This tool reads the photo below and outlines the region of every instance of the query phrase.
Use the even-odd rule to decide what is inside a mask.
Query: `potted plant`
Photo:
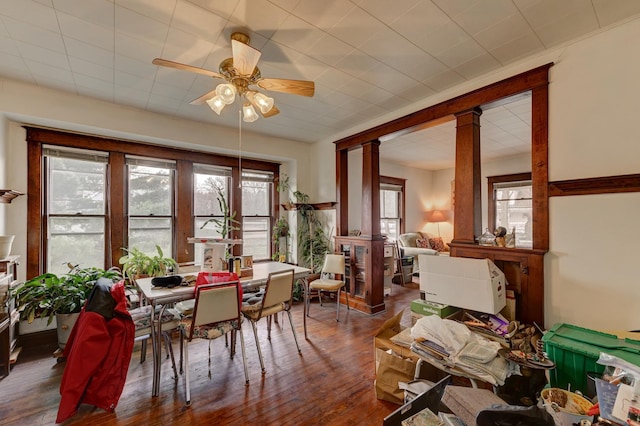
[[[37,318],[47,318],[49,325],[56,318],[58,333],[58,341],[61,348],[65,345],[69,334],[96,281],[103,276],[115,282],[123,278],[118,268],[111,268],[107,270],[93,267],[86,268],[70,265],[70,272],[59,276],[52,273],[46,273],[31,279],[22,284],[16,291],[16,303],[20,312],[21,319],[31,323]]]
[[[289,232],[289,222],[284,216],[280,216],[272,228],[272,239],[275,245],[275,250],[273,254],[272,259],[279,262],[282,258],[286,259],[288,252],[286,239],[284,243],[284,248],[282,247],[281,238],[286,238],[290,235]]]
[[[220,210],[223,216],[223,219],[211,218],[204,222],[200,229],[202,229],[210,223],[214,224],[218,233],[220,234],[221,238],[225,239],[229,238],[231,231],[238,230],[240,222],[235,219],[236,212],[231,212],[225,196],[223,187],[217,185],[213,187],[217,193],[216,196]]]
[[[122,250],[126,253],[118,260],[122,267],[123,274],[130,280],[146,276],[163,276],[171,271],[175,271],[177,267],[177,263],[173,258],[165,257],[159,245],[155,245],[157,254],[153,256],[147,254],[135,247],[131,249],[123,248]]]

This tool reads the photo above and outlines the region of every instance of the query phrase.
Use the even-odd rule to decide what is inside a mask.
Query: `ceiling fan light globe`
[[[210,108],[219,115],[225,106],[226,104],[219,95],[217,95],[212,98],[206,101]]]
[[[253,122],[257,120],[258,119],[258,115],[257,113],[251,104],[247,102],[243,106],[242,111],[243,109],[243,121],[248,122]]]
[[[263,114],[268,113],[273,107],[274,103],[274,99],[265,95],[261,93],[258,93],[254,95],[255,102],[260,110]]]
[[[216,95],[226,104],[230,104],[234,102],[236,93],[235,85],[228,83],[224,83],[220,84],[216,87]]]

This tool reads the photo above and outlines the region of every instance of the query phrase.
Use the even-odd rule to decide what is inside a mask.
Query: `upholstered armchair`
[[[400,250],[402,256],[413,256],[413,271],[415,272],[419,271],[418,255],[437,255],[441,252],[448,252],[448,246],[444,243],[440,237],[433,236],[423,232],[409,232],[411,233],[399,234],[398,243]]]

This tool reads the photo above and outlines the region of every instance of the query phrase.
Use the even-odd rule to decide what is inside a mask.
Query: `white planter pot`
[[[74,325],[80,314],[81,313],[75,313],[71,314],[56,314],[58,343],[61,349],[64,349]]]
[[[7,235],[5,236],[0,236],[0,259],[4,259],[10,256],[12,244],[15,237],[14,235]]]
[[[24,335],[43,331],[48,330],[53,330],[57,328],[57,323],[55,317],[51,323],[47,326],[48,318],[36,318],[30,323],[26,320],[21,320],[19,323],[19,334]]]

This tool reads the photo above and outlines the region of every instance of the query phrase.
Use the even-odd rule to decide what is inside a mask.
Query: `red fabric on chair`
[[[195,286],[197,291],[198,286],[202,285],[213,284],[222,284],[235,285],[236,282],[239,282],[239,276],[234,272],[199,272],[197,277]],[[240,304],[240,308],[242,307],[243,289],[240,284],[238,287],[238,299]]]
[[[81,403],[91,404],[110,412],[116,407],[124,386],[134,344],[135,326],[127,309],[123,282],[112,284],[102,284],[103,289],[109,285],[109,293],[116,303],[112,318],[108,319],[102,314],[92,311],[88,301],[75,324],[64,350],[66,363],[60,387],[61,398],[56,423],[61,423],[75,414]]]

